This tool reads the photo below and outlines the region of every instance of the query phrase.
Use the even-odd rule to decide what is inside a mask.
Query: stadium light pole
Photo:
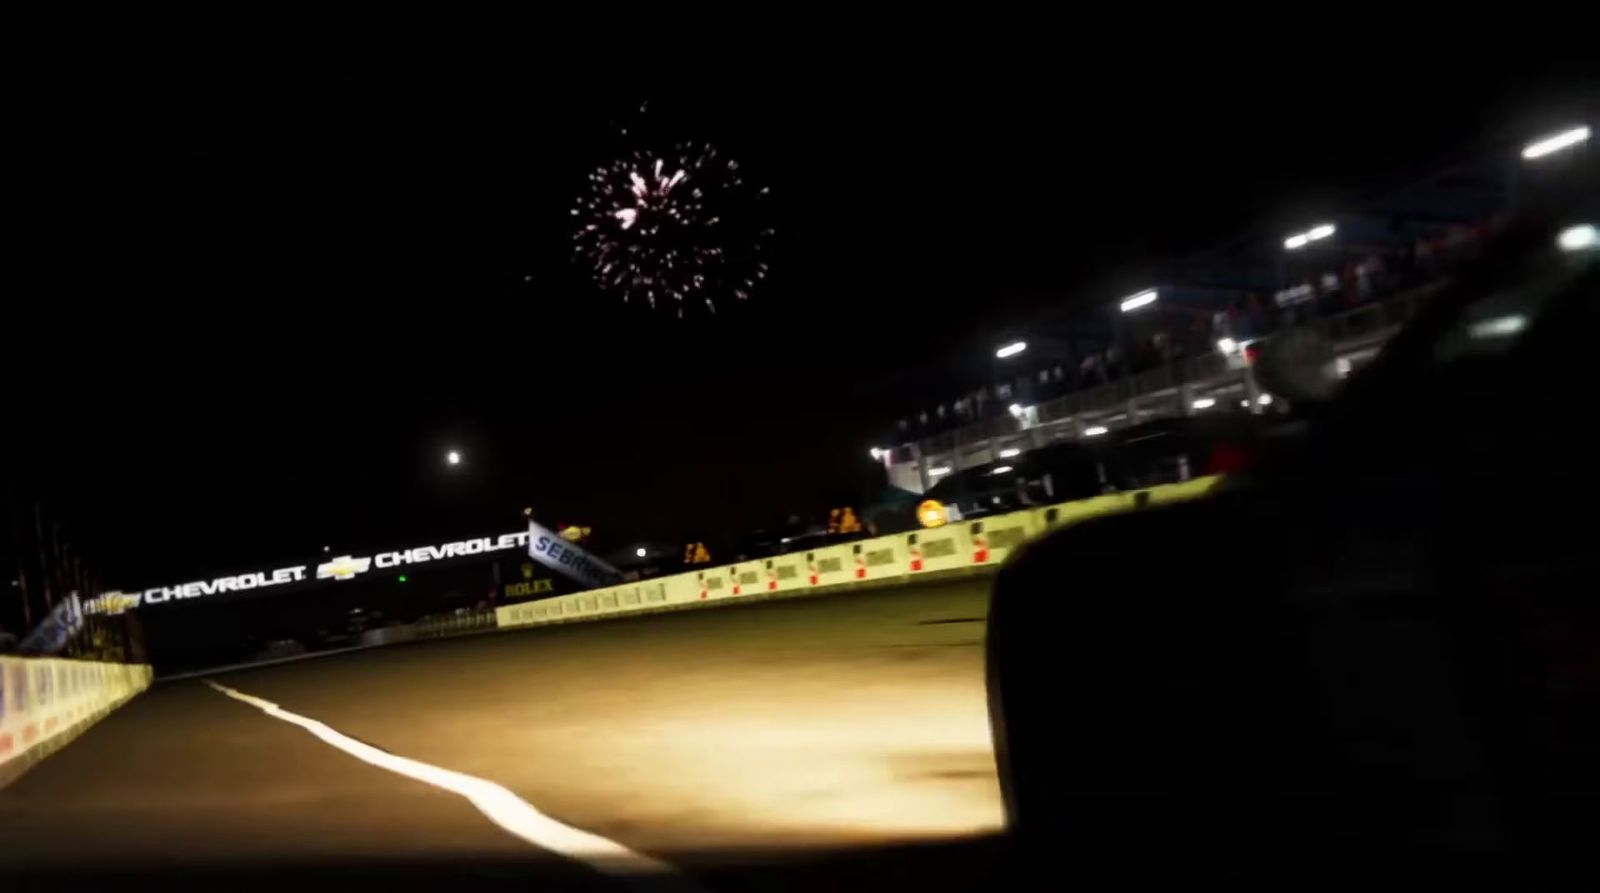
[[[1119,361],[1120,372],[1119,379],[1126,379],[1131,373],[1131,357],[1129,353],[1127,326],[1119,317],[1140,312],[1156,305],[1159,299],[1159,290],[1152,288],[1140,291],[1121,300],[1118,305],[1119,313],[1112,316],[1112,324],[1116,344],[1120,354]]]
[[[1298,251],[1314,243],[1329,239],[1338,232],[1335,223],[1327,222],[1315,225],[1302,232],[1291,234],[1284,239],[1282,244],[1286,252]],[[1287,254],[1278,255],[1277,266],[1278,289],[1283,289],[1288,286],[1289,274],[1287,262]],[[1318,302],[1313,299],[1308,302],[1304,312],[1309,316],[1314,317],[1319,315]]]
[[[999,397],[1001,382],[1011,378],[1014,370],[1009,369],[1001,370],[1002,363],[1018,356],[1027,350],[1028,344],[1020,339],[1005,344],[997,348],[994,352],[994,359],[990,364],[990,387],[994,390],[997,400]]]

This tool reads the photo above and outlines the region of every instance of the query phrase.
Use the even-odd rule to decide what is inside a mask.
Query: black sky
[[[1043,309],[1103,302],[1143,283],[1153,263],[1253,227],[1277,233],[1457,154],[1545,125],[1594,95],[1587,46],[1569,29],[1507,25],[1441,46],[1439,33],[1380,19],[1271,40],[1226,22],[1088,28],[1082,21],[1031,22],[948,7],[861,15],[814,6],[717,16],[655,7],[602,10],[589,20],[415,21],[191,15],[69,21],[28,18],[15,186],[23,233],[5,329],[9,467],[70,509],[83,541],[112,585],[145,585],[248,567],[330,545],[351,551],[510,528],[529,503],[547,520],[588,522],[614,538],[704,536],[818,508],[872,474],[865,450],[937,378]],[[617,149],[616,127],[646,100],[657,127],[714,143],[774,191],[775,280],[751,302],[711,320],[675,321],[596,294],[568,259],[568,210],[586,172]],[[469,464],[447,475],[439,458],[453,444]]]

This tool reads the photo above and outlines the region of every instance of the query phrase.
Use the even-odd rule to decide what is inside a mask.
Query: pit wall
[[[0,787],[4,787],[36,763],[51,754],[149,685],[153,674],[149,666],[61,659],[0,656]]]
[[[906,583],[918,578],[992,573],[1025,542],[1051,530],[1095,517],[1198,498],[1209,492],[1221,478],[1215,476],[947,524],[940,527],[873,538],[714,567],[530,602],[505,605],[495,609],[498,628],[547,625],[653,611],[709,606],[756,598],[797,596]]]

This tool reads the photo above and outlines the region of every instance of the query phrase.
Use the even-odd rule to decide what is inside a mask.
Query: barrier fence
[[[414,630],[413,638],[420,639],[446,637],[494,629],[496,625],[493,611],[486,609],[465,611],[459,614],[425,619],[412,625]]]
[[[1204,478],[947,524],[940,527],[884,536],[656,578],[525,603],[499,606],[494,615],[500,628],[551,624],[764,596],[778,597],[910,581],[918,578],[993,571],[1027,541],[1050,530],[1099,516],[1197,498],[1208,492],[1221,478]]]
[[[470,609],[456,614],[425,617],[412,623],[374,628],[362,633],[357,643],[361,647],[382,646],[429,639],[451,637],[493,630],[496,628],[496,618],[492,609]]]
[[[0,787],[5,785],[150,684],[152,674],[150,666],[47,658],[0,657]]]

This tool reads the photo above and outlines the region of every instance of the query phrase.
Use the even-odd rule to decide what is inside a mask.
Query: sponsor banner
[[[531,558],[589,588],[597,588],[621,582],[621,573],[574,543],[530,520],[527,534],[528,542],[528,553]]]
[[[540,578],[505,584],[503,588],[503,596],[509,599],[534,597],[534,596],[554,594],[554,578]]]
[[[522,531],[491,537],[487,536],[436,546],[422,546],[403,551],[380,553],[372,558],[373,566],[380,568],[393,568],[443,559],[490,553],[519,547],[528,543],[530,532]]]
[[[113,615],[120,614],[137,606],[142,598],[142,593],[126,593],[118,591],[104,593],[97,597],[83,603],[83,609],[86,614],[104,614]]]
[[[83,628],[83,613],[78,593],[73,592],[57,604],[50,613],[19,645],[19,651],[26,654],[56,654],[63,650],[67,643]]]
[[[505,584],[502,588],[502,596],[507,599],[528,598],[537,596],[554,594],[555,579],[551,577],[535,577],[536,565],[530,561],[525,561],[520,564],[522,580]]]
[[[342,555],[315,565],[305,564],[129,592],[109,592],[83,606],[90,613],[115,614],[145,606],[192,599],[223,593],[237,593],[276,586],[313,581],[347,581],[376,569],[396,569],[418,564],[517,549],[529,544],[530,531],[479,537],[436,545],[428,545],[364,556]]]

